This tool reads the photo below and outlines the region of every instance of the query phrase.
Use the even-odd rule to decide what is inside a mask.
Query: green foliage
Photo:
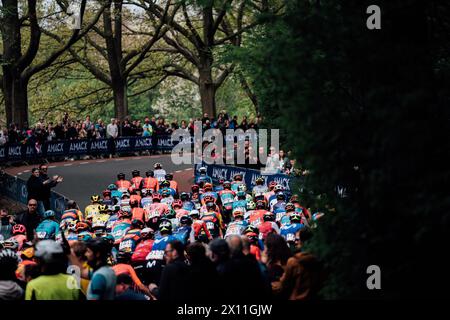
[[[366,27],[365,11],[370,1],[286,1],[286,12],[281,19],[276,19],[253,34],[246,46],[233,52],[234,57],[241,61],[240,66],[252,79],[266,122],[273,127],[282,128],[282,133],[295,158],[300,160],[311,172],[306,183],[305,203],[313,208],[321,208],[326,214],[308,248],[323,260],[329,273],[322,295],[326,298],[359,298],[377,294],[366,289],[366,268],[372,264],[380,265],[382,272],[382,297],[418,296],[424,292],[430,293],[430,288],[439,278],[448,279],[439,251],[433,249],[434,244],[445,239],[444,229],[449,227],[449,198],[438,184],[449,180],[449,171],[441,161],[448,158],[449,143],[448,137],[448,112],[444,108],[444,101],[448,101],[448,72],[433,73],[435,61],[431,49],[440,48],[449,43],[442,40],[431,43],[427,36],[427,15],[434,14],[419,1],[380,1],[383,13],[382,30],[369,31]],[[426,250],[439,264],[427,280],[416,280],[417,272],[428,267],[427,262],[416,256],[420,250]],[[336,192],[336,186],[345,187],[347,197],[341,199]]]

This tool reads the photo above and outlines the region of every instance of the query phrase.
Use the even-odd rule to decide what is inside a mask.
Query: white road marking
[[[50,166],[47,168],[56,168],[56,166]]]
[[[106,162],[106,160],[98,160],[95,162],[100,163]]]
[[[24,170],[23,173],[31,172],[30,171],[30,170]]]
[[[18,174],[17,172],[17,175],[21,175],[22,173],[23,172],[19,172]]]
[[[137,158],[133,158],[133,160],[141,160],[143,158],[139,157],[135,157]]]
[[[72,166],[74,164],[64,164],[64,167]]]
[[[179,173],[183,171],[181,170],[178,170],[174,172]]]
[[[90,162],[81,162],[80,165],[88,164]]]
[[[194,170],[191,168],[187,168],[189,169],[183,169],[186,171]]]
[[[115,159],[115,161],[124,161],[126,159]]]

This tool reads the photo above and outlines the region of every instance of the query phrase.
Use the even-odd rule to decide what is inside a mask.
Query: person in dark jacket
[[[130,275],[126,274],[121,274],[117,276],[116,285],[116,295],[115,300],[131,300],[144,301],[149,300],[141,293],[140,293],[133,291],[131,287],[133,283],[133,281]]]
[[[26,229],[27,235],[27,240],[31,242],[34,238],[34,231],[40,223],[41,218],[37,210],[37,206],[38,202],[34,199],[30,199],[27,204],[28,208],[24,211],[16,215],[14,219],[15,223],[24,225]]]
[[[150,289],[157,298],[162,301],[167,301],[176,302],[185,301],[190,294],[191,288],[189,273],[189,268],[185,262],[184,247],[182,243],[178,240],[175,240],[168,243],[164,252],[165,255],[166,265],[162,272],[159,289],[154,284],[150,286]]]
[[[45,210],[49,210],[51,209],[50,202],[51,192],[51,188],[55,187],[57,184],[63,181],[63,178],[60,176],[55,176],[52,178],[49,177],[47,173],[48,169],[48,166],[42,163],[39,167],[39,177],[43,183],[43,187],[41,191],[41,201],[43,202]]]
[[[28,179],[27,184],[28,200],[33,199],[37,200],[37,210],[39,214],[43,214],[45,210],[44,204],[42,200],[43,200],[43,191],[44,187],[42,179],[40,177],[40,172],[38,168],[33,168],[31,174],[30,178]]]

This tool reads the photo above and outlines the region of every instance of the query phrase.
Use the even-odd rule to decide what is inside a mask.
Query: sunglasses
[[[28,204],[28,206],[37,206],[37,204]]]

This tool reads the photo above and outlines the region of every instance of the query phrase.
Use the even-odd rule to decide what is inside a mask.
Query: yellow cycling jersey
[[[106,228],[107,223],[110,217],[110,215],[106,214],[99,214],[99,213],[93,215],[92,226],[92,228],[98,228],[96,227],[102,228]]]
[[[85,213],[84,215],[85,219],[94,215],[97,215],[99,212],[99,208],[100,204],[90,204],[92,205],[88,205],[85,209]]]

